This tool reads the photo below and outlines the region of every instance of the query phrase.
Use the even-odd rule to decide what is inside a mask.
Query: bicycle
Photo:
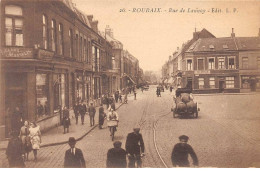
[[[110,120],[107,122],[108,128],[109,126],[111,139],[113,141],[114,140],[114,136],[116,129],[116,128],[118,125],[118,120]]]

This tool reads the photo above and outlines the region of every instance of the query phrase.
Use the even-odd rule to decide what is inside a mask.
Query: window
[[[48,30],[47,22],[47,18],[44,14],[43,16],[42,20],[43,18],[42,24],[43,32],[42,37],[43,35],[43,48],[46,49],[48,48],[48,37],[47,28]]]
[[[51,23],[51,50],[56,52],[56,24],[55,20],[52,20]]]
[[[100,49],[97,49],[97,71],[100,71]]]
[[[209,80],[209,84],[210,88],[215,88],[215,78],[214,77],[210,77]]]
[[[76,35],[76,41],[75,39],[76,45],[76,51],[75,52],[77,60],[80,60],[78,59],[79,57],[79,37],[77,33]]]
[[[204,70],[204,59],[198,59],[198,70]]]
[[[242,68],[244,69],[248,69],[248,57],[242,57]]]
[[[208,65],[208,69],[215,69],[215,62],[214,58],[209,58]]]
[[[192,61],[193,60],[189,59],[187,61],[187,70],[192,70]]]
[[[198,78],[199,83],[198,81],[199,87],[199,89],[203,89],[204,87],[204,78]]]
[[[80,37],[80,40],[79,49],[80,47],[79,51],[79,55],[80,61],[82,61],[83,55],[82,51],[83,47],[82,49],[83,45],[82,37]]]
[[[257,57],[257,69],[260,69],[260,57]]]
[[[87,55],[88,57],[88,53],[87,42],[85,38],[84,40],[84,51],[83,49],[84,62],[88,62],[87,57],[88,59]]]
[[[73,33],[71,28],[69,31],[69,40],[70,38],[69,51],[70,57],[73,57]]]
[[[251,88],[250,87],[250,77],[248,76],[241,76],[241,87],[247,89]]]
[[[37,118],[40,118],[46,115],[48,115],[50,114],[49,109],[48,93],[49,91],[48,86],[49,84],[48,79],[48,75],[46,74],[36,74],[36,97],[37,105],[36,109],[37,113]]]
[[[218,69],[225,69],[225,58],[219,58],[218,61]]]
[[[228,57],[228,68],[231,69],[235,69],[235,58],[234,57],[230,57],[229,59]]]
[[[226,77],[226,88],[234,88],[234,77]]]
[[[93,65],[94,67],[93,66],[93,71],[96,71],[96,50],[95,46],[92,46],[92,53]]]
[[[54,112],[58,112],[60,108],[60,106],[62,107],[66,106],[66,102],[65,89],[66,88],[65,83],[65,74],[53,74],[53,78],[54,92]]]
[[[24,45],[23,38],[23,21],[22,17],[23,13],[22,12],[22,8],[17,6],[9,5],[7,6],[5,6],[5,12],[6,16],[5,21],[5,45],[8,46],[22,46]]]
[[[63,25],[61,24],[59,24],[59,55],[63,55],[64,51],[64,47],[63,34]]]

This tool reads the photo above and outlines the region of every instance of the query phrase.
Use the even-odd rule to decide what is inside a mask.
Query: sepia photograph
[[[158,168],[260,168],[260,1],[256,0],[139,0],[0,0],[0,153],[0,168]]]

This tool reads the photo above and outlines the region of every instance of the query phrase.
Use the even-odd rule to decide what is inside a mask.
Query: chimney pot
[[[235,37],[234,28],[232,28],[231,38],[232,36],[232,38]]]

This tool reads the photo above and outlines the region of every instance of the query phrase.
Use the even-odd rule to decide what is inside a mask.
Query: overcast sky
[[[156,71],[160,70],[162,66],[171,54],[186,41],[192,38],[193,33],[196,25],[198,31],[205,28],[217,37],[229,37],[231,33],[231,29],[234,28],[236,36],[244,37],[245,36],[257,36],[260,28],[260,1],[252,1],[242,2],[234,1],[230,2],[218,1],[198,1],[194,2],[188,1],[160,0],[73,0],[77,7],[77,8],[89,15],[94,14],[94,19],[99,21],[99,30],[103,32],[107,24],[113,29],[114,37],[123,43],[125,49],[126,49],[139,60],[140,66],[145,70],[152,70]],[[130,12],[134,8],[161,8],[163,12],[155,13]],[[221,12],[215,13],[211,12],[213,8],[221,9]],[[168,12],[170,8],[179,10],[176,13]],[[181,8],[185,9],[184,13],[179,12]],[[191,13],[191,10],[200,11],[197,13]],[[127,12],[121,12],[119,11],[124,8]],[[226,13],[227,7],[230,13]],[[202,13],[204,9],[206,12]],[[233,13],[234,8],[235,8],[235,12]]]

